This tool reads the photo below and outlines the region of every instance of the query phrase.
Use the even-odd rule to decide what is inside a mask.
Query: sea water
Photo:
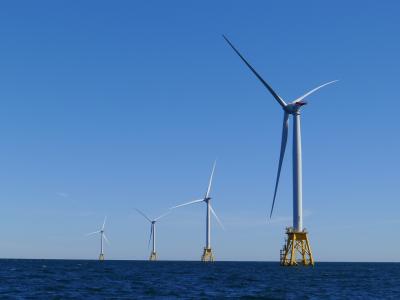
[[[400,299],[400,263],[318,263],[313,267],[282,267],[276,262],[217,262],[211,263],[172,261],[149,262],[145,261],[111,261],[65,260],[0,260],[0,298],[41,299],[154,299],[322,299]]]

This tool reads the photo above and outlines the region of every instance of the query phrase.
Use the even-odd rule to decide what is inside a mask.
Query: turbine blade
[[[102,227],[102,230],[104,230],[107,217],[105,216]]]
[[[106,235],[103,233],[103,236],[104,238],[108,245],[109,244],[110,244],[108,239]]]
[[[85,235],[88,236],[102,232],[100,231],[96,231],[94,232],[92,232]]]
[[[170,209],[174,209],[180,207],[188,205],[195,203],[204,201],[204,199],[200,199],[192,201],[186,203],[175,206],[170,208]]]
[[[149,219],[151,218],[149,218],[140,210],[136,208],[136,211],[140,214],[150,222],[153,222]]]
[[[282,164],[284,158],[287,141],[288,135],[289,115],[289,114],[285,112],[284,115],[283,124],[282,135],[281,148],[279,162],[275,187],[273,200],[270,214],[270,218],[272,217],[277,191],[278,186],[279,182]]]
[[[225,230],[224,226],[214,210],[210,204],[209,208],[210,207],[211,212],[214,216],[218,223],[221,227],[224,231]]]
[[[216,164],[216,160],[215,159],[213,166],[211,175],[209,181],[209,183],[206,195],[205,199],[206,198],[208,198],[211,190],[212,182],[215,169]]]
[[[302,100],[311,94],[315,92],[325,86],[336,82],[339,80],[334,80],[329,82],[328,82],[317,87],[308,92],[302,96],[293,101],[294,102],[298,102]]]
[[[156,221],[157,221],[167,215],[171,213],[171,211],[167,211],[167,212],[163,214],[155,219],[153,220]]]
[[[150,246],[150,244],[153,232],[153,226],[151,226],[150,237],[149,235],[148,245],[148,249]]]
[[[236,53],[242,60],[247,66],[254,74],[263,84],[269,91],[281,106],[282,106],[283,109],[286,105],[285,101],[275,92],[272,88],[257,72],[250,64],[241,54],[234,46],[224,34],[223,37],[226,41]]]

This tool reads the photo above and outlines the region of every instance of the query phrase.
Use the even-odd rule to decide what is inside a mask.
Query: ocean
[[[113,261],[67,260],[12,260],[2,259],[0,263],[0,299],[7,299],[165,299],[400,299],[400,263],[317,263],[315,267],[299,267],[283,268],[276,262],[218,262],[206,264],[199,262],[167,261],[150,262],[146,261]]]

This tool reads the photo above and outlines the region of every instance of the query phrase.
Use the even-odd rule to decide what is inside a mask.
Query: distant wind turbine
[[[156,245],[156,222],[162,218],[170,213],[170,211],[167,212],[156,218],[152,220],[141,211],[138,209],[135,210],[140,214],[147,220],[150,222],[151,226],[150,234],[149,239],[148,246],[150,245],[150,241],[152,241],[152,249],[149,260],[151,261],[155,261],[157,260]]]
[[[171,209],[173,209],[184,206],[200,202],[205,202],[206,204],[206,243],[201,260],[205,262],[214,261],[214,258],[211,247],[211,213],[213,215],[221,227],[224,229],[224,227],[222,223],[211,205],[211,199],[210,195],[213,177],[216,164],[216,160],[214,163],[209,181],[208,188],[204,198],[192,201],[172,207]]]
[[[311,90],[302,96],[287,104],[272,88],[257,72],[234,46],[224,34],[223,37],[230,46],[253,73],[269,91],[281,107],[283,111],[283,125],[281,147],[276,181],[275,185],[270,217],[272,217],[278,187],[282,164],[284,158],[288,135],[289,121],[289,116],[292,115],[294,120],[293,135],[293,222],[293,228],[288,228],[287,232],[288,238],[286,248],[291,251],[291,259],[287,260],[288,250],[282,257],[281,263],[284,265],[297,265],[294,248],[299,251],[302,257],[302,261],[304,265],[310,264],[314,264],[307,236],[307,232],[303,228],[302,201],[302,163],[301,140],[300,117],[300,109],[308,103],[304,99],[323,87],[339,81],[338,80],[330,81],[319,86]],[[305,254],[309,254],[309,261],[306,261]]]
[[[93,232],[92,232],[86,235],[88,236],[100,233],[100,251],[99,260],[102,261],[104,260],[104,254],[103,239],[108,243],[109,243],[108,239],[105,234],[105,225],[107,216],[106,218],[105,216],[103,223],[103,224],[100,230]]]

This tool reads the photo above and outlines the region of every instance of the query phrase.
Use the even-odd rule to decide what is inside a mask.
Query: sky
[[[228,46],[221,35],[225,34],[285,101],[291,101],[319,84],[336,79],[341,80],[310,96],[302,114],[304,225],[308,230],[315,261],[400,261],[400,241],[395,238],[400,224],[399,178],[400,127],[395,106],[400,76],[399,1],[389,1],[174,1],[40,1],[3,1],[0,5],[0,222],[1,226],[0,258],[35,258],[96,259],[99,251],[99,237],[85,235],[98,229],[107,215],[106,232],[111,244],[105,246],[105,259],[147,259],[150,224],[134,210],[138,207],[152,218],[162,214],[171,206],[204,197],[213,161],[217,161],[212,193],[212,205],[225,226],[223,231],[213,219],[211,242],[216,260],[278,261],[286,227],[292,224],[291,135],[289,140],[273,217],[269,219],[280,148],[282,112],[275,100]],[[199,260],[205,243],[205,204],[200,203],[175,210],[157,223],[157,249],[159,258],[167,260]]]

